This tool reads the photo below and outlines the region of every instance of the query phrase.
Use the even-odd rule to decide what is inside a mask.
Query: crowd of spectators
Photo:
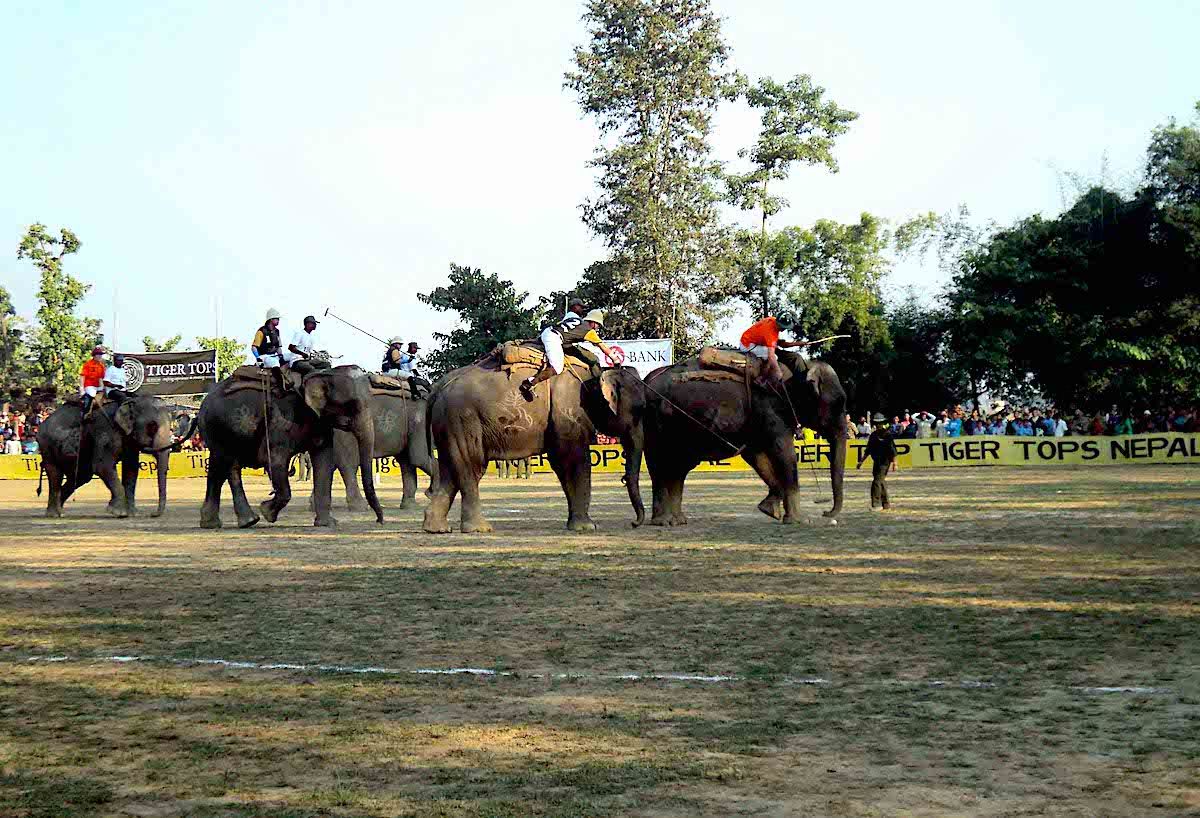
[[[1109,411],[1089,414],[1078,408],[1066,413],[1053,408],[1012,408],[1001,405],[986,413],[976,409],[968,411],[961,406],[944,409],[936,415],[926,411],[893,415],[890,432],[897,438],[949,438],[980,435],[1053,437],[1074,436],[1121,435],[1171,432],[1200,432],[1200,407],[1162,409],[1122,410],[1114,404]],[[849,414],[845,417],[850,437],[866,437],[873,431],[867,413],[855,424]]]
[[[39,425],[49,416],[49,410],[44,408],[36,412],[27,413],[5,405],[0,413],[0,452],[15,455],[38,453],[38,444],[36,438]]]

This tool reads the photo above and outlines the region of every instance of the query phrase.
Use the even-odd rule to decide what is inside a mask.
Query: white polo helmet
[[[274,308],[270,308],[266,314],[265,321],[268,321],[281,318],[281,314],[278,310]]]
[[[599,309],[592,309],[584,318],[585,321],[593,322],[604,328],[605,315],[604,311]]]
[[[403,345],[403,338],[399,336],[393,336],[388,340],[389,345]]]

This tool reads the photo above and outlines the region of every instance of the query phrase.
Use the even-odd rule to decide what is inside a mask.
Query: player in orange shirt
[[[775,380],[781,380],[782,374],[776,355],[777,347],[787,348],[804,346],[804,341],[780,341],[780,335],[782,330],[777,319],[771,315],[751,325],[740,337],[740,350],[768,361],[768,374]],[[792,334],[801,335],[801,327],[798,323],[792,327]]]
[[[92,350],[92,358],[83,364],[80,373],[80,394],[83,400],[83,409],[85,414],[89,411],[95,396],[101,390],[106,369],[104,362],[104,347],[98,346]]]

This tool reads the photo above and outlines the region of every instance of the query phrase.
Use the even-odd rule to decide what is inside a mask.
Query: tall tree
[[[723,310],[704,297],[715,281],[729,278],[729,232],[718,223],[720,165],[710,157],[711,116],[721,100],[736,97],[743,82],[738,75],[723,70],[729,54],[708,0],[589,0],[583,18],[589,29],[589,43],[574,50],[575,70],[566,74],[566,85],[577,93],[582,111],[596,120],[603,139],[591,163],[598,171],[599,195],[583,204],[583,221],[605,244],[610,254],[603,272],[608,279],[606,307],[622,317],[624,334],[671,338],[679,350],[691,350],[710,334]]]
[[[217,379],[221,380],[227,377],[239,366],[244,362],[248,354],[248,348],[246,342],[236,338],[215,336],[211,337],[205,337],[197,336],[196,341],[200,349],[212,349],[216,351]]]
[[[822,166],[835,174],[839,168],[832,149],[836,138],[845,133],[858,114],[840,107],[834,101],[824,99],[825,89],[814,85],[809,75],[801,74],[783,85],[770,78],[763,78],[747,90],[746,97],[750,107],[761,110],[761,129],[753,147],[740,150],[738,156],[751,158],[752,170],[744,174],[732,174],[727,177],[729,201],[745,210],[760,210],[761,218],[757,258],[742,269],[744,300],[762,316],[773,314],[775,305],[771,295],[779,289],[770,281],[767,222],[788,204],[784,198],[770,193],[769,183],[786,179],[794,163]]]
[[[80,240],[69,230],[63,227],[57,237],[48,232],[45,226],[39,223],[30,227],[18,246],[17,258],[29,258],[40,273],[38,297],[37,327],[30,344],[35,366],[35,376],[44,384],[61,388],[72,382],[93,346],[100,340],[100,323],[98,319],[76,317],[75,311],[90,287],[63,270],[65,256],[79,252]]]
[[[417,296],[420,301],[440,311],[453,311],[458,313],[460,325],[448,333],[433,333],[440,346],[426,358],[431,375],[438,377],[453,369],[470,364],[491,351],[498,343],[508,340],[536,337],[545,308],[543,303],[527,307],[528,292],[517,292],[512,282],[500,279],[496,273],[486,274],[480,269],[451,263],[450,267],[449,284]]]
[[[17,315],[8,290],[0,285],[0,400],[8,400],[23,392],[23,386],[26,350],[23,323]]]
[[[1147,174],[1149,191],[1160,207],[1164,223],[1188,236],[1188,250],[1194,258],[1200,256],[1200,101],[1195,106],[1197,117],[1191,126],[1177,124],[1174,119],[1154,131],[1147,156]]]
[[[178,334],[160,342],[150,336],[143,336],[142,341],[145,352],[149,353],[162,352],[171,352],[175,351],[182,339],[182,335]]]

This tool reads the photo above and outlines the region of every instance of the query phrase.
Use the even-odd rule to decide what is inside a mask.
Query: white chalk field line
[[[713,683],[736,683],[748,680],[743,676],[675,673],[606,673],[588,672],[528,673],[475,667],[421,668],[406,669],[381,666],[364,666],[278,662],[256,662],[209,658],[181,658],[123,655],[76,657],[65,655],[29,656],[15,661],[27,663],[67,663],[172,665],[182,667],[213,666],[243,670],[275,671],[392,676],[460,676],[482,678],[544,679],[579,681],[648,681]],[[996,689],[1005,686],[998,683],[976,680],[896,680],[880,680],[875,684],[940,689]],[[1172,693],[1171,688],[1146,686],[1071,686],[1063,689],[1086,694],[1120,694],[1155,695]],[[853,684],[855,680],[835,681],[820,677],[785,677],[778,682],[785,685],[808,686],[842,686]]]

